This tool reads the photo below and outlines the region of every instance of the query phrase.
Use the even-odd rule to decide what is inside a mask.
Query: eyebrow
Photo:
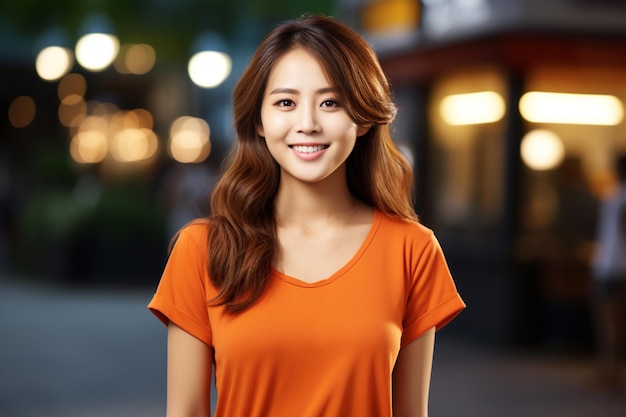
[[[287,88],[276,88],[269,93],[269,95],[280,94],[292,94],[296,95],[299,94],[299,91],[295,89]],[[324,94],[332,92],[336,92],[336,89],[332,87],[325,87],[327,88],[322,88],[316,91],[317,94]]]

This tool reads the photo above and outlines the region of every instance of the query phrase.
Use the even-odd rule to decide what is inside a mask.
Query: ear
[[[357,137],[360,137],[366,134],[369,130],[371,126],[357,126]]]
[[[265,137],[264,131],[263,127],[261,123],[259,123],[256,128],[256,130],[257,134],[261,137]]]

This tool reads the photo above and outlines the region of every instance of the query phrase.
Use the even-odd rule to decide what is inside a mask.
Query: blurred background
[[[264,34],[280,21],[308,12],[331,14],[354,28],[372,43],[391,82],[399,109],[393,137],[416,168],[416,208],[423,222],[436,231],[468,309],[442,332],[435,359],[431,410],[439,415],[623,416],[626,412],[625,396],[594,382],[596,350],[590,288],[600,202],[617,188],[616,159],[626,153],[626,1],[620,0],[181,0],[174,2],[159,0],[1,0],[0,15],[0,416],[135,416],[164,414],[165,372],[165,330],[145,309],[158,281],[171,235],[191,218],[208,214],[208,197],[222,161],[233,142],[230,92]]]

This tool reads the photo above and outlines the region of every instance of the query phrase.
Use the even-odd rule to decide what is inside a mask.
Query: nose
[[[298,108],[297,115],[297,119],[295,127],[298,133],[310,134],[319,133],[320,127],[318,120],[318,116],[316,111],[316,107],[312,105],[302,105]]]

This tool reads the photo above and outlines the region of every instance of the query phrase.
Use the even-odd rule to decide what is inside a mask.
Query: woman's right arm
[[[167,417],[210,417],[210,391],[213,356],[212,349],[203,342],[188,333],[170,321],[168,326],[167,381]]]

